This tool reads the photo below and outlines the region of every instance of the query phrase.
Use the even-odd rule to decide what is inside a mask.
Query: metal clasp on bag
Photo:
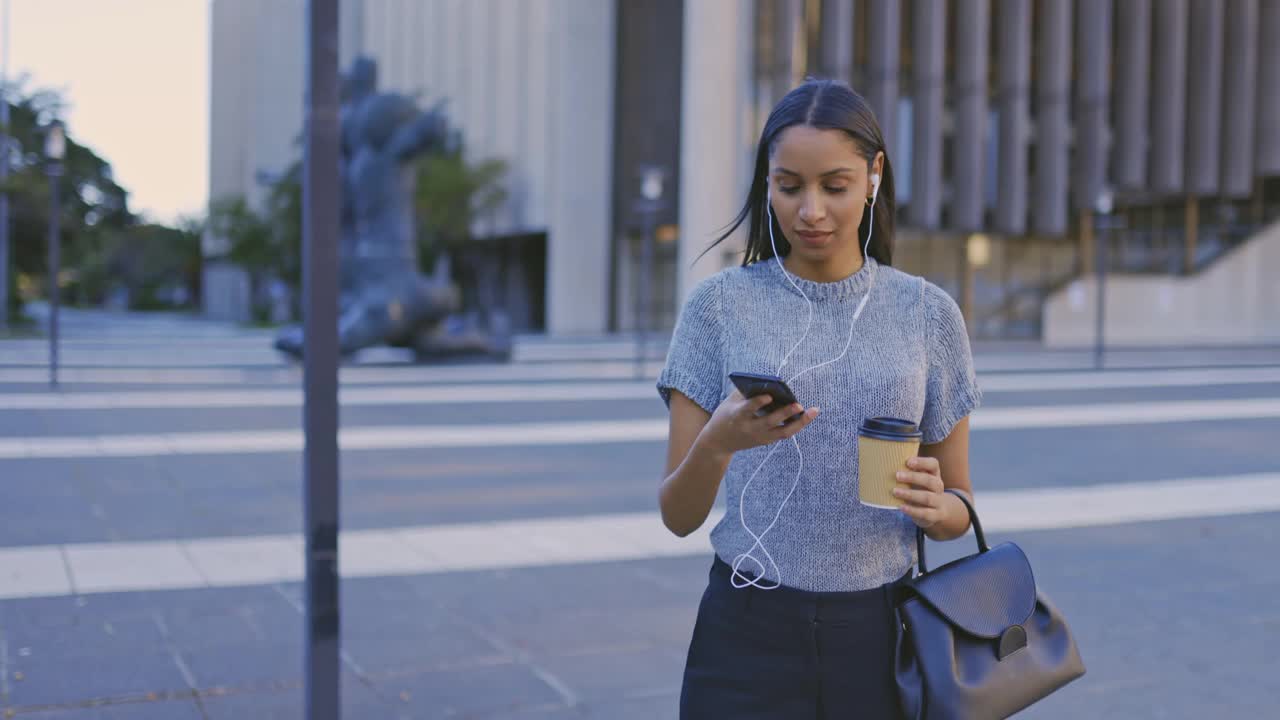
[[[997,658],[1001,661],[1013,654],[1027,647],[1027,635],[1025,629],[1020,625],[1013,625],[1003,631],[1000,636],[997,648]]]

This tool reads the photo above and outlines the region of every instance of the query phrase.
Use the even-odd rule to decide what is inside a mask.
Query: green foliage
[[[266,195],[264,209],[255,211],[242,196],[218,199],[211,207],[207,223],[211,234],[230,242],[226,258],[252,275],[259,277],[278,277],[296,291],[301,285],[302,190],[300,181],[301,163],[294,163],[286,173],[272,183]]]
[[[102,234],[96,251],[84,259],[77,270],[75,279],[76,293],[86,304],[97,304],[103,301],[114,288],[124,288],[128,290],[130,308],[136,310],[161,310],[194,303],[199,295],[202,256],[200,243],[201,229],[198,223],[189,221],[177,228],[154,224],[138,224],[122,230]]]
[[[296,302],[301,293],[302,271],[302,209],[301,162],[295,162],[289,169],[270,184],[264,199],[264,208],[254,209],[243,196],[221,198],[211,205],[207,225],[210,234],[230,243],[225,258],[246,271],[255,290],[270,279],[278,279],[288,286]],[[253,314],[255,321],[265,322],[270,309],[259,305],[256,291],[251,293],[254,305]]]
[[[68,132],[61,176],[57,177],[62,272],[59,285],[63,299],[68,303],[99,304],[117,286],[127,289],[132,302],[170,307],[158,296],[182,284],[191,303],[198,297],[199,257],[199,228],[190,222],[178,229],[140,222],[128,209],[128,192],[114,181],[110,163],[79,142]],[[47,265],[51,182],[43,155],[45,127],[63,114],[64,102],[58,92],[27,89],[23,78],[5,88],[10,105],[10,174],[5,184],[10,206],[10,296],[5,303],[12,317],[17,315],[25,298],[48,295]]]
[[[459,142],[455,150],[427,155],[418,159],[415,169],[416,177],[415,209],[418,223],[420,261],[424,269],[431,268],[438,253],[456,249],[469,240],[476,222],[491,215],[506,201],[508,193],[502,182],[508,169],[506,162],[500,159],[467,164],[463,147]]]

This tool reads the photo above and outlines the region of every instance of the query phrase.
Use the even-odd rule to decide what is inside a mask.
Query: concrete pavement
[[[425,368],[377,359],[344,367],[343,426],[349,437],[383,439],[381,447],[350,448],[343,457],[344,716],[355,718],[674,718],[684,652],[709,562],[704,534],[681,541],[662,532],[654,505],[665,412],[648,379],[634,381],[624,341],[594,341],[599,358],[584,361],[571,344],[526,338],[515,366]],[[0,601],[0,713],[19,718],[295,718],[301,716],[300,462],[296,448],[298,371],[262,349],[269,334],[174,321],[95,318],[66,332],[84,353],[69,355],[64,391],[53,395],[30,379],[42,373],[28,341],[0,341],[0,450]],[[1022,716],[1032,718],[1266,717],[1279,690],[1280,609],[1264,600],[1280,591],[1276,562],[1280,419],[1280,354],[1264,349],[1132,353],[1126,360],[1142,369],[1088,373],[1057,370],[1085,358],[1004,346],[978,358],[987,403],[974,417],[973,477],[992,540],[1014,539],[1029,553],[1039,582],[1072,621],[1091,672]],[[939,561],[970,551],[971,539],[935,546]],[[203,358],[177,349],[185,337],[205,342]],[[611,423],[628,431],[617,437],[590,436]],[[540,426],[561,429],[541,436],[519,432]]]

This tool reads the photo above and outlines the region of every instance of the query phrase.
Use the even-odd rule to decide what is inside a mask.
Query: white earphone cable
[[[755,587],[766,590],[776,589],[782,585],[782,571],[763,542],[763,538],[771,531],[778,521],[785,506],[798,487],[803,469],[803,453],[795,435],[791,439],[798,456],[797,472],[790,488],[767,527],[757,535],[745,521],[745,498],[751,484],[779,447],[776,443],[771,448],[744,486],[739,496],[739,515],[742,528],[753,540],[752,546],[745,552],[738,555],[732,563],[731,585],[736,588]],[[773,219],[771,205],[771,193],[766,193],[766,219],[775,259],[784,276],[806,301],[809,311],[809,319],[805,330],[800,339],[783,358],[776,375],[781,376],[781,371],[793,353],[806,339],[813,323],[814,307],[812,302],[786,270],[778,253],[773,230]],[[876,279],[874,272],[866,292],[853,314],[846,344],[840,354],[834,358],[806,369],[794,375],[787,381],[788,385],[801,376],[815,369],[837,362],[846,356],[851,346],[855,326],[866,306]],[[878,195],[879,175],[872,175],[873,191],[870,209],[872,216],[863,250],[864,264],[869,257],[869,247],[874,227],[874,207]],[[761,582],[768,573],[764,563],[752,554],[758,547],[774,571],[776,579],[772,584],[765,584]],[[741,565],[748,560],[755,564],[760,570],[753,579],[740,572]]]

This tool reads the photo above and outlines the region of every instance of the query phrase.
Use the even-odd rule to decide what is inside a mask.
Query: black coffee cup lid
[[[864,420],[859,428],[859,435],[879,439],[894,441],[902,441],[922,438],[922,433],[916,424],[906,420],[886,417],[878,417]]]

